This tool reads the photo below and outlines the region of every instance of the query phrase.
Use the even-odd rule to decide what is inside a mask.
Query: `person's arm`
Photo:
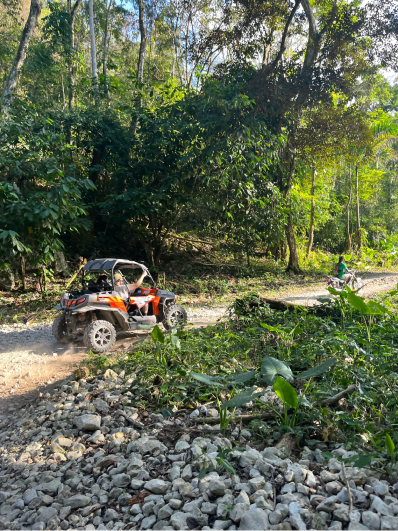
[[[144,271],[139,279],[134,283],[129,285],[128,287],[130,291],[134,291],[141,286],[142,282],[146,275],[146,272]]]

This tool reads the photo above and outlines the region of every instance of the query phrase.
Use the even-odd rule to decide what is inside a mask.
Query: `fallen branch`
[[[334,396],[333,397],[321,400],[319,403],[322,406],[333,405],[340,400],[340,399],[353,392],[357,389],[357,385],[353,384],[354,385],[351,385],[346,389],[342,391]]]
[[[340,399],[353,392],[357,389],[357,385],[353,384],[346,389],[340,392],[334,396],[314,403],[314,405],[318,404],[324,406],[332,405],[339,401]],[[245,422],[256,419],[272,418],[275,416],[274,412],[267,412],[265,413],[252,414],[242,415],[237,415],[233,417],[233,421],[237,423],[240,421]],[[196,423],[210,424],[215,423],[219,423],[220,421],[219,417],[205,417],[201,418],[195,418]]]

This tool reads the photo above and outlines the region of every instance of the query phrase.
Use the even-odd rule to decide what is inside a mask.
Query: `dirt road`
[[[81,342],[66,346],[57,342],[51,333],[51,322],[30,325],[20,324],[0,326],[0,416],[5,413],[11,413],[32,399],[39,392],[51,390],[51,385],[69,376],[78,365],[87,355],[87,351]],[[216,307],[187,308],[190,322],[196,327],[215,323],[225,312],[225,306]],[[127,351],[133,342],[149,334],[145,331],[134,333],[124,333],[118,334],[117,342],[110,353]]]
[[[381,272],[383,273],[359,273],[356,275],[362,279],[364,286],[359,292],[362,297],[369,298],[383,292],[387,292],[397,287],[398,279],[398,273]],[[332,297],[326,289],[326,282],[322,282],[309,289],[305,290],[301,289],[296,292],[292,292],[281,296],[280,300],[291,302],[305,306],[311,306],[319,303],[318,298],[326,299]]]
[[[45,390],[51,392],[51,386],[56,382],[69,376],[87,354],[83,345],[78,342],[71,346],[67,346],[57,343],[51,334],[51,323],[43,323],[34,325],[24,325],[20,324],[0,326],[0,416],[5,413],[9,414],[32,399],[37,393]],[[370,297],[378,293],[388,291],[396,287],[398,280],[398,274],[392,273],[368,273],[361,275],[366,286],[360,291],[363,296]],[[324,283],[318,283],[311,288],[292,290],[279,295],[279,299],[302,305],[310,305],[317,304],[317,299],[329,296]],[[196,327],[215,323],[226,312],[226,306],[196,308],[187,306],[187,310],[190,322]],[[128,350],[133,342],[149,334],[144,332],[118,334],[118,339],[112,352],[122,352]]]

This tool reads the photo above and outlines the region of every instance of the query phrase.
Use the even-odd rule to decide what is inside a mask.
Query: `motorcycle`
[[[336,291],[341,292],[344,290],[347,285],[354,291],[359,291],[363,286],[362,279],[356,276],[356,270],[351,270],[351,279],[347,282],[343,279],[333,276],[328,275],[326,278],[326,282],[327,288],[331,287],[335,289]]]

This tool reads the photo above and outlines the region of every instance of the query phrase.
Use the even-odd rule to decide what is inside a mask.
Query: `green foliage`
[[[293,381],[293,374],[290,368],[283,363],[277,359],[270,357],[266,357],[262,360],[261,367],[261,372],[265,380],[268,385],[272,385],[276,380],[278,375],[280,375],[288,381]],[[263,323],[261,323],[261,326],[265,327]],[[268,330],[273,327],[267,327]],[[277,331],[278,329],[273,328]]]

